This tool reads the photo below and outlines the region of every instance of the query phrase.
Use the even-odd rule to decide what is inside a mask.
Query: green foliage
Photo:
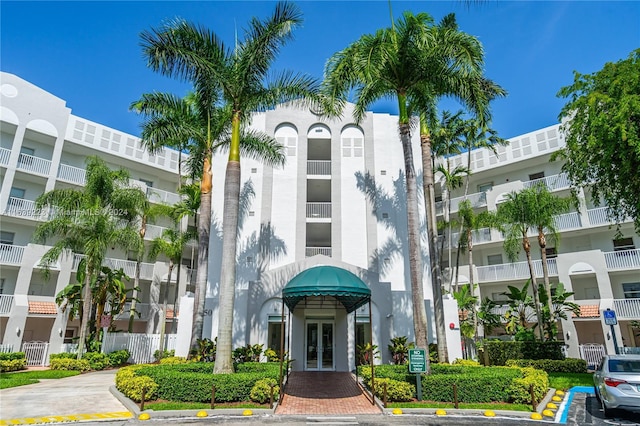
[[[485,350],[488,353],[489,365],[505,365],[507,360],[516,359],[550,359],[561,360],[565,358],[562,352],[563,342],[519,341],[485,341]]]
[[[375,395],[382,400],[384,393],[384,387],[386,384],[387,401],[393,402],[410,401],[414,396],[416,392],[415,386],[409,383],[388,378],[380,378],[375,380]],[[365,384],[371,389],[371,380]]]
[[[572,387],[577,386],[593,386],[593,373],[548,373],[551,388],[562,390],[566,390]]]
[[[5,372],[16,371],[20,370],[25,369],[26,365],[26,358],[19,358],[17,359],[12,359],[0,360],[0,372]]]
[[[169,357],[164,357],[158,362],[161,364],[180,364],[189,363],[190,361],[183,357],[171,356],[167,356]]]
[[[416,346],[412,342],[408,342],[408,336],[398,336],[390,339],[392,343],[387,346],[392,355],[393,362],[398,365],[402,364],[406,364],[408,361],[408,351]]]
[[[3,389],[31,384],[39,382],[39,379],[57,379],[74,376],[81,373],[77,371],[45,370],[37,370],[33,371],[29,371],[6,374],[0,374],[0,389]]]
[[[270,348],[268,348],[264,353],[265,357],[267,358],[268,362],[279,362],[280,358],[279,354],[274,350]],[[286,358],[286,353],[285,356]]]
[[[119,366],[126,364],[131,355],[127,349],[121,349],[123,350],[114,351],[108,354],[109,364],[114,367]]]
[[[256,344],[252,345],[248,344],[244,347],[241,347],[234,349],[232,355],[234,362],[238,364],[246,362],[260,362],[260,356],[262,353],[263,344]]]
[[[217,345],[217,337],[213,341],[207,338],[197,340],[197,347],[194,351],[193,348],[190,353],[190,359],[196,362],[213,362],[215,361]]]
[[[50,368],[53,370],[66,370],[87,371],[91,370],[90,362],[86,359],[76,360],[78,359],[62,358],[55,359],[50,360]]]
[[[163,350],[165,351],[156,350],[153,355],[156,360],[156,361],[160,361],[165,358],[175,356],[175,350]]]
[[[457,360],[454,360],[453,365],[470,366],[481,366],[479,362],[474,360],[459,359],[455,359]]]
[[[367,365],[371,363],[371,356],[373,355],[374,359],[379,359],[380,352],[377,345],[373,345],[370,343],[366,343],[364,344],[356,346],[356,354],[358,362],[358,365]]]
[[[74,353],[62,352],[64,353],[50,354],[50,360],[57,359],[77,359],[77,355],[78,354]]]
[[[524,377],[514,379],[508,389],[510,400],[515,403],[527,403],[531,402],[531,397],[530,388],[533,384],[534,396],[537,402],[541,401],[546,394],[549,387],[549,379],[546,372],[529,367],[520,368]]]
[[[272,378],[257,380],[250,392],[250,400],[258,402],[262,404],[270,400],[271,396],[273,396],[275,400],[278,397],[280,390],[277,384],[277,380]]]
[[[515,367],[532,367],[539,370],[542,370],[548,373],[587,373],[587,365],[586,360],[570,358],[568,359],[560,360],[542,359],[538,360],[528,359],[511,359],[506,361],[506,366]]]
[[[146,400],[155,399],[158,389],[158,385],[149,377],[142,374],[138,374],[138,371],[145,369],[145,365],[135,365],[121,368],[116,375],[115,381],[117,389],[129,398],[135,401],[141,401],[142,395],[144,390]]]
[[[428,345],[428,349],[429,361],[430,363],[435,364],[439,362],[438,351],[438,345],[434,343],[432,343]]]
[[[95,370],[102,370],[110,366],[110,360],[108,355],[100,352],[87,352],[83,354],[82,359],[88,361],[89,365],[90,365],[90,369]]]
[[[601,70],[590,74],[581,74],[574,71],[574,83],[559,90],[558,96],[569,100],[560,113],[560,121],[569,120],[562,126],[566,139],[566,147],[556,155],[564,160],[563,169],[576,186],[589,186],[594,199],[610,206],[608,212],[616,222],[620,222],[626,217],[633,217],[636,230],[640,230],[640,204],[638,197],[640,193],[640,180],[637,175],[640,161],[640,48],[630,53],[629,57],[614,63],[606,63]]]
[[[0,352],[0,361],[11,360],[26,359],[25,354],[24,352]]]

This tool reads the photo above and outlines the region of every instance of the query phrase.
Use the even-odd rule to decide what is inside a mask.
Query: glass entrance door
[[[315,321],[307,321],[306,326],[306,351],[305,370],[334,370],[334,321]]]

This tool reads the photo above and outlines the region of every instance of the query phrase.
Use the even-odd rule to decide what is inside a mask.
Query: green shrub
[[[13,360],[26,359],[25,353],[23,352],[7,352],[9,353],[4,352],[0,352],[0,361],[9,361]]]
[[[564,343],[560,342],[521,341],[485,341],[484,345],[488,355],[489,365],[505,365],[507,360],[514,359],[532,359],[537,360],[541,359],[562,360],[564,357],[562,350]]]
[[[50,360],[57,359],[77,359],[77,353],[71,353],[63,352],[65,353],[50,354]]]
[[[587,373],[587,364],[585,360],[572,358],[562,360],[540,359],[541,360],[523,359],[517,359],[507,360],[506,365],[514,367],[532,367],[539,370],[542,370],[548,373]]]
[[[120,366],[126,364],[131,355],[127,349],[123,349],[121,350],[115,351],[108,354],[109,364],[112,366]]]
[[[268,361],[271,362],[279,362],[280,358],[278,353],[274,350],[270,348],[269,348],[263,352]]]
[[[18,358],[20,359],[0,360],[0,372],[8,372],[21,370],[26,368],[26,358]]]
[[[145,367],[145,365],[134,365],[121,368],[116,375],[115,381],[117,389],[129,398],[135,401],[141,401],[143,390],[146,390],[145,395],[146,400],[154,399],[157,397],[158,385],[148,376],[136,374],[137,372]]]
[[[404,381],[401,381],[388,378],[379,378],[375,380],[375,395],[382,400],[384,393],[384,388],[386,383],[387,391],[387,401],[394,402],[410,401],[414,396],[416,391],[415,386]],[[367,386],[371,389],[371,383],[369,379]]]
[[[89,365],[92,370],[102,370],[107,367],[111,366],[109,357],[105,354],[100,352],[87,352],[83,354],[82,359],[88,361]]]
[[[479,362],[474,360],[459,359],[455,359],[457,360],[454,360],[453,365],[470,366],[481,366]]]
[[[485,341],[484,346],[488,356],[489,365],[496,366],[501,366],[505,365],[506,361],[510,359],[518,359],[522,358],[521,350],[522,342],[510,341],[505,342],[501,341]]]
[[[447,374],[433,374],[422,377],[423,398],[427,400],[450,402],[454,401],[453,394],[453,385],[456,384],[458,401],[469,403],[498,402],[507,402],[510,396],[508,389],[514,379],[521,377],[522,373],[518,369],[503,368],[499,369],[491,368],[467,367],[475,369],[475,373]]]
[[[257,380],[252,388],[250,392],[250,399],[260,403],[264,403],[270,399],[272,395],[272,386],[273,388],[273,395],[275,399],[279,394],[280,390],[276,380],[272,378],[267,378],[265,379]]]
[[[157,361],[161,359],[162,359],[175,356],[175,350],[165,350],[162,352],[160,350],[156,350],[153,355],[156,360]],[[162,353],[162,357],[161,356]]]
[[[160,364],[182,364],[190,362],[184,357],[181,357],[172,356],[160,359]]]
[[[278,377],[280,369],[280,362],[270,362],[266,363],[256,362],[247,362],[240,364],[236,365],[235,373],[266,373],[271,376]]]
[[[87,371],[91,370],[91,367],[89,361],[85,359],[80,360],[67,358],[59,358],[50,360],[50,368],[53,370],[66,370],[83,371]]]
[[[530,386],[533,384],[534,394],[536,401],[541,401],[548,391],[549,385],[549,379],[546,372],[529,367],[520,368],[524,377],[514,379],[508,389],[511,402],[516,403],[531,403],[531,399]]]

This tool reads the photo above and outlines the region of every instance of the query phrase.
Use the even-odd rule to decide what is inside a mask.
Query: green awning
[[[302,272],[297,275],[284,287],[282,292],[284,301],[289,310],[293,310],[298,303],[306,297],[315,296],[333,296],[343,305],[348,313],[352,312],[367,303],[371,297],[371,292],[368,286],[359,278],[354,274],[346,270],[337,267],[329,266],[316,266]]]

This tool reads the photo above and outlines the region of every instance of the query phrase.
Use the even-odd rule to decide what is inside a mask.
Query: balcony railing
[[[306,204],[306,218],[331,218],[331,202],[310,202]]]
[[[4,214],[16,217],[26,218],[33,220],[47,220],[49,216],[47,211],[35,209],[35,201],[20,198],[10,197]]]
[[[571,183],[566,173],[563,173],[555,175],[523,182],[524,188],[530,188],[536,185],[541,184],[545,185],[549,191],[555,191],[563,189],[571,188]]]
[[[587,214],[591,225],[601,225],[611,223],[608,217],[608,213],[609,207],[600,207],[596,208],[587,210]]]
[[[530,273],[528,264],[526,261],[520,262],[486,266],[480,266],[476,268],[479,282],[488,282],[505,280],[526,279],[530,277]],[[548,259],[547,262],[548,272],[550,276],[558,276],[556,259]],[[536,278],[537,277],[543,277],[541,260],[534,260],[533,265]]]
[[[169,229],[168,228],[160,226],[149,224],[146,225],[145,239],[150,240],[152,240],[156,238],[161,237],[165,229]]]
[[[0,148],[0,165],[4,166],[8,165],[11,153],[11,150],[4,148]]]
[[[554,217],[555,226],[559,231],[563,230],[581,228],[582,226],[580,215],[578,212],[565,213],[567,214],[558,215]]]
[[[51,167],[51,161],[46,159],[26,154],[21,153],[18,159],[17,169],[46,176],[48,175]]]
[[[476,244],[490,242],[492,241],[491,228],[482,228],[472,232],[472,240],[473,244]],[[451,236],[451,241],[453,248],[457,247],[459,234],[455,231]],[[444,246],[446,248],[448,248],[448,243],[449,237],[445,237]]]
[[[633,298],[631,299],[618,299],[614,300],[614,308],[616,315],[619,319],[625,319],[640,320],[640,298]]]
[[[106,258],[102,264],[113,269],[122,269],[133,280],[135,273],[136,262],[127,260],[111,258]],[[143,279],[153,279],[154,264],[150,263],[143,263],[140,264],[140,277]],[[74,254],[74,257],[71,270],[76,271],[80,262],[85,256],[81,254]]]
[[[64,164],[60,164],[57,177],[58,179],[80,185],[85,185],[86,179],[86,170],[81,168],[76,167]]]
[[[482,192],[478,193],[468,194],[466,198],[471,204],[472,208],[478,208],[483,207],[487,205],[486,196],[486,192]],[[462,196],[460,197],[456,197],[451,199],[451,213],[458,211],[460,203],[464,201],[466,197]],[[444,210],[442,209],[446,208],[444,201],[436,202],[436,208],[437,214],[442,214]]]
[[[14,297],[13,295],[8,295],[0,294],[0,315],[3,315],[10,314],[11,309],[13,305],[13,301]]]
[[[331,175],[331,160],[308,160],[307,163],[307,175]]]
[[[7,244],[0,244],[0,263],[5,264],[13,264],[17,265],[21,264],[25,248],[24,246],[18,246]]]
[[[640,249],[632,249],[630,250],[624,250],[609,252],[604,253],[606,265],[608,270],[633,269],[640,268]]]
[[[180,195],[175,193],[169,192],[164,190],[148,187],[146,189],[147,196],[151,202],[160,203],[164,203],[172,205],[180,201]]]
[[[135,310],[138,313],[133,317],[136,319],[143,320],[147,320],[149,317],[150,305],[147,303],[136,303]],[[126,302],[123,311],[114,318],[114,319],[118,320],[122,320],[129,319],[130,315],[131,302]]]
[[[306,247],[306,254],[305,252],[306,257],[311,257],[319,254],[324,255],[328,257],[331,257],[332,252],[332,248],[330,247]]]

